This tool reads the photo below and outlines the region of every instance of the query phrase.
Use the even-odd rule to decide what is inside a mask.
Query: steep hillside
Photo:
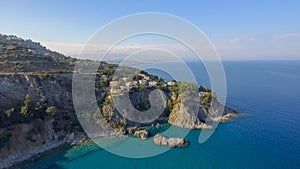
[[[74,62],[77,60],[49,50],[39,44],[30,40],[24,40],[15,36],[0,35],[0,131],[0,160],[10,158],[22,157],[21,152],[26,152],[41,146],[46,147],[56,144],[66,139],[71,135],[75,136],[84,134],[78,121],[74,109],[72,97],[72,81]],[[103,102],[104,97],[108,86],[108,79],[102,82],[101,77],[104,74],[108,75],[112,73],[115,66],[114,64],[99,63],[99,68],[96,80],[97,85],[95,93],[99,102]],[[92,61],[85,60],[81,60],[81,64],[92,64]]]

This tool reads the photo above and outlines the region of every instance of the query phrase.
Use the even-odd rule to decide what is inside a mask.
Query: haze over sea
[[[203,144],[199,144],[198,141],[200,131],[191,131],[186,138],[190,141],[190,146],[186,148],[175,148],[163,154],[154,157],[141,159],[131,159],[117,156],[94,146],[65,147],[50,153],[45,154],[36,160],[27,164],[23,168],[37,169],[44,168],[66,168],[79,169],[83,168],[120,169],[138,169],[142,168],[149,169],[155,168],[156,169],[180,169],[184,168],[189,169],[258,169],[262,168],[279,169],[287,168],[290,169],[298,169],[300,165],[300,87],[300,61],[234,61],[230,62],[224,62],[224,66],[227,80],[227,104],[237,110],[240,114],[240,116],[227,123],[220,124],[210,139]],[[198,63],[189,63],[193,72],[197,74],[203,70]],[[205,76],[198,76],[199,83],[207,85]]]

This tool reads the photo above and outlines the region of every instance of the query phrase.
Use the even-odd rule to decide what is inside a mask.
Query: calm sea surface
[[[197,143],[201,131],[191,131],[186,138],[190,140],[190,146],[187,148],[175,148],[160,155],[154,157],[141,159],[133,159],[117,156],[95,146],[88,146],[66,147],[47,154],[28,164],[23,167],[32,169],[51,168],[55,169],[66,168],[79,169],[86,168],[109,169],[161,169],[251,169],[259,169],[263,168],[274,169],[299,169],[300,165],[300,62],[275,61],[271,62],[225,62],[224,65],[227,81],[227,104],[240,112],[240,116],[227,123],[220,124],[215,132],[209,140],[202,144]],[[188,63],[194,73],[200,74],[203,70],[199,64],[195,63]],[[207,85],[207,77],[204,75],[197,79],[199,83]],[[159,72],[151,71],[154,73],[164,75]]]

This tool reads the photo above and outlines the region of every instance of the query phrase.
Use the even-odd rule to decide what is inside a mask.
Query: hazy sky
[[[27,39],[29,38],[41,42],[49,48],[70,55],[78,55],[80,50],[87,40],[91,37],[93,33],[106,24],[120,17],[131,14],[142,12],[158,12],[169,13],[184,18],[198,27],[205,33],[215,46],[221,58],[225,60],[230,59],[236,59],[240,60],[251,59],[300,59],[300,1],[296,0],[292,1],[262,0],[243,1],[239,0],[218,1],[212,0],[204,2],[199,0],[190,1],[178,0],[121,0],[117,1],[113,0],[103,1],[96,0],[84,1],[51,0],[47,1],[35,0],[2,0],[0,3],[0,33],[7,34],[13,34]]]

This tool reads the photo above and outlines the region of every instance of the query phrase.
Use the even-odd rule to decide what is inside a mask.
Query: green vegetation
[[[54,115],[56,111],[56,108],[53,106],[51,106],[47,108],[45,112],[51,115]]]
[[[14,113],[15,109],[13,108],[11,108],[7,110],[6,109],[5,114],[9,117]]]
[[[19,112],[23,115],[27,115],[28,113],[28,107],[29,106],[25,105],[21,107],[21,112]]]
[[[27,115],[28,113],[29,108],[31,101],[32,101],[30,96],[27,94],[26,94],[24,102],[24,106],[21,107],[21,112],[19,112],[23,115]]]
[[[57,73],[61,72],[72,72],[74,63],[75,63],[76,59],[69,57],[67,57],[59,53],[51,51],[46,48],[39,43],[33,42],[30,40],[24,40],[20,38],[14,36],[0,35],[0,72],[13,73],[19,73],[28,72],[32,73],[53,72]]]

